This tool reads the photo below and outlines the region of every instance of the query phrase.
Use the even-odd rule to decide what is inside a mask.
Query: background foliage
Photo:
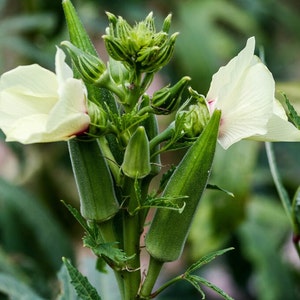
[[[164,273],[165,278],[178,273],[184,266],[210,251],[231,246],[235,247],[234,251],[229,252],[202,271],[209,280],[215,283],[236,299],[263,300],[296,299],[300,294],[300,264],[291,243],[290,225],[284,213],[269,172],[263,143],[243,142],[235,145],[227,151],[218,148],[211,182],[234,193],[234,198],[217,191],[207,191],[193,226],[183,261],[169,266]],[[117,1],[103,0],[76,0],[74,3],[100,54],[106,58],[101,38],[107,25],[106,11],[121,15],[129,21],[140,20],[153,10],[159,23],[169,12],[173,13],[173,31],[180,31],[174,58],[169,66],[162,71],[156,82],[159,86],[172,82],[184,75],[190,75],[192,79],[191,85],[204,95],[208,89],[212,74],[238,52],[245,44],[247,38],[254,35],[258,46],[263,46],[266,62],[278,84],[278,89],[284,90],[300,112],[300,56],[300,2],[295,0],[185,0]],[[4,144],[2,134],[0,145],[0,289],[0,299],[6,299],[5,293],[15,279],[20,285],[20,293],[15,295],[16,300],[26,289],[32,292],[31,300],[40,297],[54,299],[60,290],[55,276],[60,270],[62,256],[77,260],[83,272],[89,276],[94,284],[100,286],[100,293],[105,294],[108,284],[98,284],[93,269],[93,258],[81,252],[81,232],[61,203],[61,199],[78,207],[78,202],[65,143],[23,146],[15,143]],[[38,63],[47,68],[54,68],[55,45],[68,38],[60,0],[51,1],[35,0],[0,0],[0,69],[2,73],[21,64]],[[283,181],[292,196],[299,185],[300,171],[299,144],[277,143],[275,149]],[[162,295],[160,299],[196,299],[196,295],[188,285],[179,284]],[[176,161],[182,153],[173,153],[163,158],[166,165]],[[214,293],[208,299],[219,299]],[[61,269],[60,278],[65,273]]]

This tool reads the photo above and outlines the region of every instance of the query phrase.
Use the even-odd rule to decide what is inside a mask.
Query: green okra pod
[[[124,156],[124,160],[121,166],[121,168],[125,175],[131,178],[142,178],[146,176],[151,172],[150,159],[149,147],[149,143],[145,129],[143,126],[139,126],[131,137],[127,146]]]
[[[100,146],[96,140],[84,142],[75,140],[70,140],[68,143],[72,166],[80,198],[80,208],[82,216],[89,221],[103,222],[113,217],[119,211],[119,205],[115,194],[112,177],[105,158],[102,153]]]
[[[146,248],[152,257],[158,261],[166,262],[177,260],[181,254],[196,210],[203,192],[205,189],[209,176],[214,156],[221,114],[220,110],[215,110],[209,122],[200,136],[187,152],[185,156],[174,172],[163,192],[163,197],[170,197],[187,196],[185,208],[181,214],[174,210],[162,209],[157,210],[146,238]]]

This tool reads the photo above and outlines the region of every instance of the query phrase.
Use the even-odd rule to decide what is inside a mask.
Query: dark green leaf
[[[198,277],[199,283],[200,283],[208,287],[213,290],[225,299],[228,300],[235,300],[231,297],[221,289],[212,283],[201,277]],[[196,278],[196,276],[192,276],[194,277],[195,280]]]
[[[80,299],[77,295],[73,285],[72,285],[70,276],[67,269],[65,264],[63,264],[58,274],[58,278],[60,281],[61,289],[60,293],[57,298],[57,300],[71,300],[69,299],[76,300],[80,300]]]
[[[300,129],[300,117],[295,109],[289,100],[287,96],[283,93],[282,94],[285,99],[286,105],[288,110],[288,114],[290,119],[292,122],[297,128],[298,129]]]
[[[204,265],[208,263],[214,259],[218,256],[222,255],[227,252],[234,249],[235,248],[232,247],[228,248],[212,252],[204,256],[199,260],[188,268],[186,272],[187,273],[191,273],[195,271]]]
[[[203,300],[204,298],[205,300],[205,295],[199,284],[199,277],[191,275],[184,277],[184,280],[188,281],[188,282],[194,286],[201,295]]]
[[[70,262],[70,261],[63,257],[63,261],[68,271],[69,275],[71,279],[71,282],[74,287],[76,291],[78,296],[83,300],[101,300],[101,298],[98,294],[95,288],[89,283],[88,279],[79,272]]]

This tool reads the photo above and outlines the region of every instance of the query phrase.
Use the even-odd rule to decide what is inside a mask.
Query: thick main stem
[[[123,244],[124,250],[127,256],[132,258],[128,259],[127,269],[122,272],[122,276],[124,281],[124,300],[131,300],[136,299],[140,284],[141,279],[140,270],[140,245],[139,243],[140,239],[141,229],[140,219],[138,214],[130,215],[129,211],[132,211],[139,205],[138,202],[133,179],[127,178],[126,182],[124,187],[125,193],[129,197],[127,210],[124,210],[123,215]]]

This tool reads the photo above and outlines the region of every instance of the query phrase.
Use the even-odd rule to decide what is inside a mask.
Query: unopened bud
[[[108,18],[110,23],[103,38],[109,55],[115,60],[122,61],[127,68],[137,70],[140,72],[151,73],[158,71],[161,68],[168,63],[173,53],[177,32],[170,37],[168,35],[171,19],[171,14],[165,20],[161,31],[156,32],[153,15],[151,12],[144,21],[138,23],[132,27],[121,17],[117,17],[110,13],[108,13]]]
[[[154,110],[155,115],[156,114],[169,114],[174,111],[177,110],[181,102],[182,94],[191,78],[187,76],[185,76],[174,85],[175,86],[170,87],[168,86],[161,89],[154,93],[152,98],[151,105]]]
[[[97,136],[101,136],[108,133],[109,130],[107,113],[105,112],[103,108],[96,104],[90,101],[88,103],[88,113],[90,117],[91,121],[89,127],[89,135],[93,137]]]
[[[73,63],[81,75],[84,81],[88,83],[92,83],[92,84],[98,81],[102,74],[105,72],[106,68],[105,64],[97,57],[93,55],[87,53],[76,47],[71,43],[67,41],[65,41],[60,44],[65,48],[66,48],[70,56]]]
[[[195,103],[190,105],[189,105],[187,110],[179,110],[176,119],[180,116],[181,118],[184,117],[184,124],[183,129],[184,133],[187,138],[194,138],[199,136],[202,132],[204,128],[207,124],[210,118],[210,114],[204,97],[196,92],[196,91],[189,88],[189,91],[192,97],[189,99],[189,103]],[[175,118],[175,124],[176,120]]]

